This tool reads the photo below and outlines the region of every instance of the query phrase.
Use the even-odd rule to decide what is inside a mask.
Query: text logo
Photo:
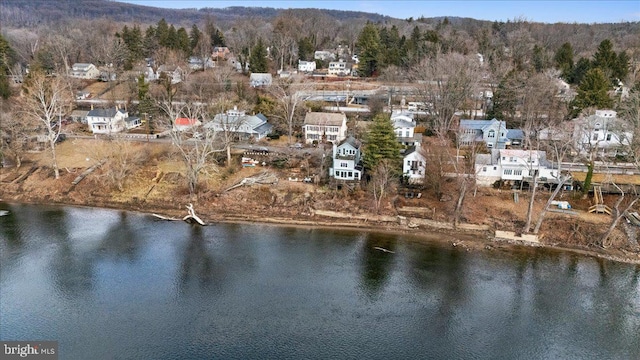
[[[24,359],[35,360],[39,359],[46,360],[58,360],[58,341],[0,341],[0,360]]]

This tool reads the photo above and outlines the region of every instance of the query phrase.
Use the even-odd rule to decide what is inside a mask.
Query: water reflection
[[[186,241],[186,246],[183,252],[179,276],[179,290],[182,295],[195,286],[196,288],[205,289],[215,285],[220,286],[223,278],[222,273],[222,269],[215,264],[214,259],[209,250],[208,241],[204,236],[204,228],[197,225],[190,225],[189,235]]]
[[[281,227],[252,224],[218,224],[206,227],[192,226],[179,222],[158,222],[130,213],[82,209],[18,206],[12,220],[0,219],[3,257],[0,285],[0,339],[56,338],[65,352],[63,358],[127,358],[146,359],[169,358],[191,359],[210,358],[392,358],[425,359],[475,358],[498,359],[530,358],[639,359],[638,332],[640,328],[640,267],[554,252],[526,249],[507,252],[471,252],[428,244],[407,242],[405,236],[347,231]],[[12,237],[18,239],[20,257],[8,267],[3,259]]]
[[[90,292],[93,287],[94,273],[94,252],[82,250],[71,241],[67,225],[67,217],[63,207],[42,211],[40,219],[41,223],[48,224],[48,226],[40,225],[39,228],[43,229],[44,237],[57,245],[50,263],[51,271],[51,275],[57,291],[61,294],[67,297],[81,297]]]
[[[18,218],[18,213],[14,211],[10,206],[0,203],[0,210],[9,211],[6,215],[0,217],[0,239],[2,240],[0,243],[0,248],[2,251],[0,255],[0,259],[4,262],[7,261],[11,253],[19,251],[24,244],[19,225],[21,221]]]
[[[136,261],[141,247],[142,237],[132,225],[127,212],[121,211],[119,214],[119,220],[115,221],[112,225],[107,228],[102,237],[98,250],[101,254],[114,256],[117,259],[124,259],[130,262]]]
[[[367,296],[373,298],[379,295],[384,288],[387,282],[394,265],[394,258],[396,247],[397,237],[393,235],[383,234],[367,233],[361,251],[361,283]]]

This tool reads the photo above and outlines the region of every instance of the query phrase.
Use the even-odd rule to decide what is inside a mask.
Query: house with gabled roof
[[[271,85],[273,80],[272,74],[268,73],[251,73],[250,76],[250,86],[254,88],[259,87],[267,87]]]
[[[96,79],[100,77],[100,70],[94,65],[90,63],[73,63],[70,74],[71,77],[82,79]]]
[[[311,73],[316,70],[316,62],[314,61],[308,61],[298,60],[298,71],[300,72],[307,73]]]
[[[512,144],[507,134],[506,122],[495,119],[489,120],[460,120],[459,130],[460,130],[459,140],[461,145],[468,146],[481,142],[485,143],[488,148],[503,149]]]
[[[93,109],[86,114],[86,119],[89,129],[95,134],[110,134],[117,133],[137,127],[141,126],[141,119],[138,117],[129,117],[128,112],[118,107],[113,108],[103,109]]]
[[[305,143],[309,144],[315,141],[317,142],[328,141],[334,143],[338,143],[345,139],[347,134],[347,119],[345,113],[312,112],[308,112],[305,116],[303,127],[303,130],[305,138]]]
[[[358,181],[362,178],[363,168],[361,157],[361,142],[357,140],[352,136],[350,136],[339,143],[334,143],[332,157],[332,165],[329,171],[329,175],[336,180],[349,181]]]
[[[416,137],[416,134],[414,132],[416,126],[416,122],[414,119],[414,114],[407,111],[394,111],[391,115],[391,121],[393,125],[395,134],[398,141],[402,144],[408,146],[412,146],[420,142],[421,136]]]
[[[410,184],[420,184],[424,182],[424,180],[426,169],[426,159],[420,148],[420,144],[416,142],[416,145],[408,148],[404,154],[403,163],[403,176],[406,181]]]
[[[247,140],[251,138],[258,140],[265,138],[273,130],[273,125],[269,123],[266,117],[262,114],[252,115],[248,115],[243,111],[238,111],[237,107],[232,110],[228,110],[226,113],[216,114],[214,119],[204,124],[203,127],[217,132],[224,132],[233,134],[237,138],[241,140]]]
[[[492,149],[490,154],[477,154],[475,166],[477,184],[483,186],[489,186],[498,181],[532,181],[533,176],[537,175],[540,183],[557,183],[558,173],[557,168],[552,165],[546,158],[546,152],[533,150],[507,149]]]

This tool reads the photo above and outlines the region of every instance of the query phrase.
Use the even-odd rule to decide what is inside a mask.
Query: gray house
[[[461,145],[468,146],[481,142],[485,143],[488,148],[500,149],[504,149],[512,145],[512,139],[509,138],[509,131],[506,127],[506,122],[495,119],[489,120],[460,120],[460,136],[459,140]],[[522,141],[522,131],[518,132],[512,132],[511,136],[518,137],[520,142]]]
[[[232,133],[237,139],[245,140],[253,137],[254,139],[258,140],[266,137],[273,130],[273,125],[268,123],[266,118],[263,114],[251,115],[246,115],[244,111],[229,110],[225,113],[215,115],[214,119],[208,122],[203,127],[218,132]]]

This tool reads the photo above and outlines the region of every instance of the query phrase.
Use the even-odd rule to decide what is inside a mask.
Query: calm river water
[[[510,252],[466,252],[397,235],[262,225],[219,224],[201,228],[178,222],[163,222],[141,214],[98,209],[0,204],[10,214],[0,217],[0,340],[58,340],[62,359],[640,359],[640,266],[620,264],[562,253],[530,249]],[[389,249],[394,253],[379,251],[374,247]]]

